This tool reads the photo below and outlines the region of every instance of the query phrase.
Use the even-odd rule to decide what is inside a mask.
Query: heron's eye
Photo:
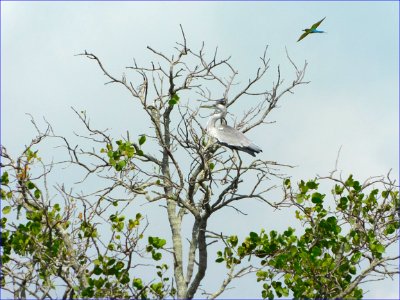
[[[224,99],[219,99],[221,100],[217,100],[217,104],[220,104],[225,106],[226,104],[226,100]]]

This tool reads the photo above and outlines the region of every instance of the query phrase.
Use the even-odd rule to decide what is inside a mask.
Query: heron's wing
[[[313,26],[309,29],[313,30],[317,28],[322,22],[326,17],[323,18],[323,19],[316,23],[312,25]]]
[[[218,143],[219,143],[230,148],[246,152],[253,156],[257,153],[262,152],[262,149],[256,145],[250,140],[241,132],[225,124],[221,124],[216,126],[212,132],[212,136],[217,139]]]
[[[310,32],[308,31],[304,33],[300,36],[300,37],[297,42],[298,42],[307,36]]]
[[[241,132],[232,127],[229,126],[225,124],[221,124],[217,126],[216,135],[215,137],[217,138],[219,142],[225,143],[225,144],[237,147],[246,147],[253,143]]]
[[[225,124],[220,124],[217,128],[217,133],[219,142],[240,150],[245,151],[245,149],[258,153],[263,151],[260,147],[255,144],[249,139],[241,132],[236,129]]]

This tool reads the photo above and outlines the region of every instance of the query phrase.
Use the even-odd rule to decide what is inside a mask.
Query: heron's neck
[[[207,125],[207,131],[209,131],[215,127],[217,120],[221,119],[226,115],[222,113],[218,113],[213,115],[209,118]]]

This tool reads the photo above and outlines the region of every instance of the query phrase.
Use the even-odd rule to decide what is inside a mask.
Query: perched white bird
[[[212,106],[201,106],[207,108],[215,108],[215,111],[213,115],[211,115],[208,121],[206,130],[208,135],[216,139],[218,143],[234,150],[237,150],[245,152],[255,157],[257,153],[262,152],[262,149],[256,145],[250,140],[240,131],[226,124],[225,117],[227,113],[226,103],[225,99],[220,99],[222,100],[217,100],[216,104]],[[217,120],[221,120],[219,124],[217,124]]]

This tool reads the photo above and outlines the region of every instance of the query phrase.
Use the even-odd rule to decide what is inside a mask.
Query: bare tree
[[[92,143],[90,150],[84,150],[80,146],[71,144],[65,137],[57,136],[50,127],[29,145],[17,160],[13,160],[2,147],[3,167],[14,171],[13,188],[9,188],[9,200],[13,209],[21,205],[29,212],[37,210],[44,213],[35,221],[40,224],[39,233],[48,235],[41,241],[32,240],[32,258],[24,262],[11,259],[1,268],[6,284],[14,283],[14,287],[6,287],[17,297],[24,298],[25,289],[29,289],[29,294],[38,297],[48,297],[55,281],[64,286],[64,298],[71,297],[104,295],[139,298],[150,293],[155,297],[164,297],[168,291],[179,299],[194,297],[206,273],[209,259],[208,246],[215,235],[211,234],[207,224],[217,210],[236,207],[234,203],[248,199],[259,200],[277,209],[285,203],[270,203],[266,195],[274,186],[268,181],[273,177],[281,177],[279,169],[283,164],[259,158],[245,164],[239,155],[236,159],[230,151],[208,138],[199,115],[201,103],[224,97],[230,107],[252,102],[246,112],[236,121],[236,127],[245,133],[254,130],[267,123],[269,114],[285,94],[292,93],[296,86],[308,83],[304,80],[307,63],[299,69],[287,55],[288,61],[294,68],[294,79],[285,85],[278,66],[275,81],[269,84],[265,78],[270,68],[266,47],[260,59],[260,65],[253,77],[243,84],[237,81],[238,72],[228,58],[219,59],[217,49],[210,57],[206,53],[204,42],[199,51],[194,51],[188,47],[186,37],[182,29],[182,42],[177,44],[174,55],[168,55],[147,46],[157,59],[144,68],[135,62],[127,69],[128,75],[116,76],[110,73],[104,63],[94,54],[86,51],[79,55],[95,61],[107,79],[107,84],[116,83],[125,88],[147,116],[152,132],[145,134],[136,142],[130,140],[129,132],[125,139],[116,141],[103,130],[93,129],[85,112],[76,112],[89,134],[80,137]],[[140,215],[126,223],[120,213],[132,205],[136,197],[145,197],[149,203],[156,202],[165,205],[172,236],[172,249],[168,250],[158,239],[150,239],[146,252],[152,252],[154,260],[159,260],[158,250],[163,249],[172,253],[174,282],[169,286],[143,285],[138,281],[132,286],[122,280],[135,267],[134,256],[142,256],[146,251],[137,247],[146,226],[139,227],[144,218]],[[43,192],[46,188],[46,178],[53,164],[43,165],[43,172],[36,178],[31,178],[27,170],[36,157],[32,149],[46,137],[56,138],[61,141],[68,153],[68,159],[59,163],[76,165],[85,171],[82,182],[96,176],[108,185],[86,194],[73,192],[61,185],[56,188],[63,197],[62,213],[50,214],[61,207],[53,205],[51,196]],[[106,264],[115,265],[122,262],[115,284],[98,283],[99,288],[94,290],[90,277],[102,273]],[[231,269],[219,289],[209,294],[213,298],[221,294],[232,280],[255,270],[250,266],[237,270]],[[65,246],[63,251],[52,253],[47,259],[39,248],[45,249],[49,248],[45,241],[54,244],[54,236]],[[188,214],[194,218],[187,248],[181,227],[183,219]],[[103,241],[99,229],[108,222],[120,229],[112,232],[110,241]],[[46,261],[46,265],[41,266],[50,274],[43,273],[49,283],[43,285],[40,277],[34,279],[31,275],[36,267]],[[122,204],[124,208],[115,213],[110,213],[115,204]],[[113,196],[118,191],[122,191],[127,195],[124,199]],[[43,178],[43,189],[32,182]],[[161,278],[167,267],[160,266]],[[153,154],[150,145],[159,150]],[[95,293],[102,289],[103,294]],[[10,187],[8,180],[5,186]]]

